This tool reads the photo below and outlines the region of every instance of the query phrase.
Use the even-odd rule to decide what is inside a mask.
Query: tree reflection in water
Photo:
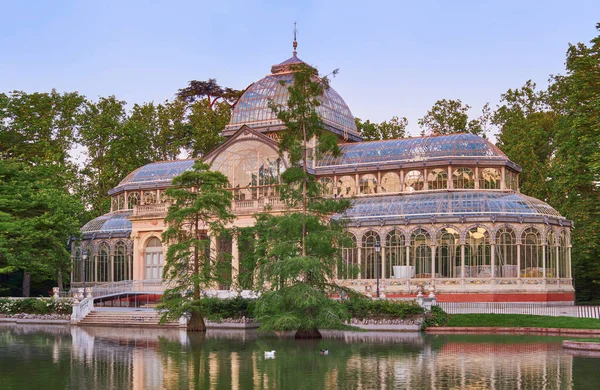
[[[261,388],[265,389],[322,388],[329,389],[384,388],[503,388],[517,389],[540,388],[573,388],[579,383],[600,389],[596,360],[573,356],[562,350],[560,337],[457,335],[429,336],[416,333],[348,333],[326,334],[322,341],[300,341],[270,337],[247,331],[210,331],[205,334],[189,334],[184,331],[155,329],[48,327],[16,325],[0,325],[0,376],[3,388],[103,388],[152,389],[156,388],[233,389]],[[264,360],[265,350],[276,350],[276,358]],[[320,349],[329,349],[329,356],[320,356]]]

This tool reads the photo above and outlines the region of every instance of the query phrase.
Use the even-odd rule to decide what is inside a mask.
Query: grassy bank
[[[496,314],[456,314],[451,316],[445,326],[450,327],[524,327],[547,328],[589,329],[600,329],[600,320],[587,318],[561,317],[557,317],[530,315]]]

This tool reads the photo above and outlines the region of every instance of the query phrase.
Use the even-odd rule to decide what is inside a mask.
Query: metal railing
[[[439,302],[436,304],[449,314],[520,314],[550,316],[562,316],[584,318],[593,318],[600,319],[600,306],[576,306],[556,305],[544,306],[540,304],[533,303],[505,302]]]

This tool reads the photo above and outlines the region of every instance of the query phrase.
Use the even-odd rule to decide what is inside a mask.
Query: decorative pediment
[[[203,161],[209,164],[211,164],[215,157],[234,143],[241,142],[248,140],[260,141],[272,147],[276,150],[278,150],[278,145],[277,141],[253,129],[246,125],[242,125],[236,132],[223,143],[208,153],[203,157]]]

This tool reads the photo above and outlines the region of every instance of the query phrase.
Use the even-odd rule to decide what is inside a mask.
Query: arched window
[[[155,204],[156,202],[156,191],[145,191],[144,194],[144,203],[147,204]]]
[[[424,186],[424,180],[423,173],[417,170],[413,170],[406,173],[404,179],[405,187],[405,191],[410,192],[419,191],[423,190]]]
[[[350,197],[354,196],[355,192],[355,179],[351,176],[342,176],[338,181],[338,185],[337,189],[339,197]]]
[[[432,254],[430,244],[430,236],[428,232],[423,229],[418,229],[411,235],[411,241],[410,260],[414,269],[410,271],[415,273],[416,278],[431,278],[431,260]]]
[[[443,278],[459,278],[461,274],[461,265],[460,236],[458,231],[453,228],[444,228],[439,232],[437,237],[436,260],[436,270],[435,268],[436,277]]]
[[[125,244],[122,242],[118,242],[115,247],[113,255],[113,281],[131,280],[132,279],[131,275],[132,271],[131,256],[127,252]]]
[[[475,183],[474,178],[474,174],[472,170],[468,168],[461,167],[454,170],[453,175],[453,189],[473,189]]]
[[[497,271],[496,273],[497,277],[514,278],[518,277],[517,262],[517,244],[515,232],[510,227],[504,227],[498,231],[496,235],[495,256],[495,262]]]
[[[427,176],[428,186],[428,190],[439,190],[447,188],[447,174],[446,170],[442,169],[434,169],[429,171]]]
[[[118,209],[121,210],[126,209],[126,206],[125,197],[124,193],[120,193],[122,194],[117,195],[118,205]]]
[[[78,242],[73,248],[72,261],[72,282],[83,282],[83,269],[81,253],[81,248]]]
[[[568,237],[566,231],[561,231],[559,237],[559,241],[560,249],[559,247],[558,270],[558,277],[563,278],[570,278],[569,261],[569,252],[570,250],[568,246]]]
[[[479,185],[480,189],[500,189],[501,176],[497,169],[493,168],[484,168],[479,171]]]
[[[387,172],[389,173],[384,174],[381,180],[381,192],[392,193],[400,192],[400,178],[397,173],[391,172]]]
[[[376,251],[376,242],[380,242],[379,235],[375,232],[369,231],[363,236],[362,245],[362,264],[361,277],[364,279],[376,279],[376,265],[377,261],[376,256],[380,255]]]
[[[557,278],[558,265],[557,261],[559,254],[560,249],[557,244],[557,238],[556,234],[553,230],[549,230],[547,234],[546,241],[545,260],[546,278]]]
[[[332,179],[327,177],[325,177],[320,179],[321,193],[322,197],[333,197],[334,191],[334,183]]]
[[[82,260],[83,258],[82,264],[84,268],[83,273],[85,276],[85,282],[95,282],[96,280],[95,276],[96,272],[96,254],[92,245],[88,244],[86,248],[82,252]]]
[[[377,193],[377,179],[374,175],[370,174],[367,174],[360,177],[359,186],[360,194],[365,195],[373,194]]]
[[[352,233],[348,233],[349,236],[347,241],[342,248],[342,255],[340,264],[338,266],[337,277],[340,279],[356,279],[358,275],[358,252],[356,238]]]
[[[481,227],[473,228],[467,233],[465,251],[465,278],[476,278],[491,277],[491,250],[489,234],[485,228]]]
[[[117,196],[113,196],[112,198],[111,196],[111,211],[115,211],[119,210],[118,198]]]
[[[109,254],[110,250],[108,244],[103,243],[100,247],[97,258],[96,271],[96,282],[106,282],[110,281],[109,278],[110,273]]]
[[[262,142],[253,140],[245,140],[247,141],[234,143],[220,153],[211,163],[211,169],[222,173],[228,178],[229,186],[233,189],[236,199],[241,200],[257,199],[273,195],[280,181],[280,177],[285,168],[277,150]]]
[[[534,228],[528,228],[522,233],[521,246],[521,259],[520,257],[521,264],[520,277],[529,278],[538,278],[543,276],[541,238],[539,231]]]
[[[137,192],[130,192],[128,195],[128,209],[133,209],[135,205],[136,206],[139,205],[140,201],[140,194]]]
[[[160,240],[156,237],[152,237],[147,241],[145,249],[145,279],[162,279],[163,267],[163,259],[162,244]]]
[[[385,278],[391,278],[392,276],[396,278],[407,278],[406,263],[406,255],[404,234],[399,230],[395,229],[388,233],[386,239],[385,251],[386,261]]]
[[[505,173],[505,184],[507,189],[511,189],[516,191],[518,188],[518,175],[512,171],[506,168]]]

